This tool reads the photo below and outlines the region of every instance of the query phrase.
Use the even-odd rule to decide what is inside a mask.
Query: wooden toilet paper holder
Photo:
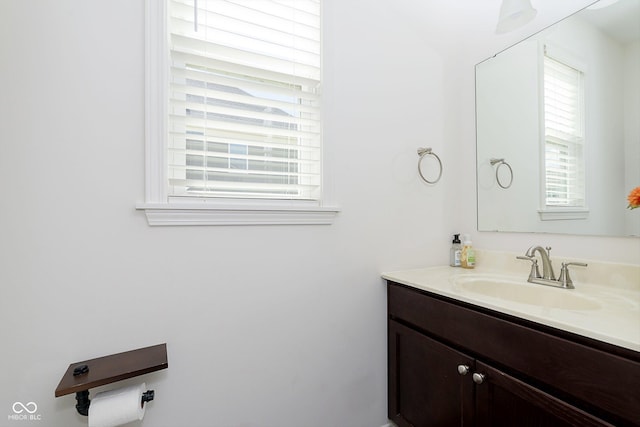
[[[160,370],[168,368],[166,343],[156,345],[70,364],[55,390],[55,398],[76,392],[76,409],[82,415],[87,415],[90,406],[89,389]],[[154,390],[148,390],[142,394],[141,405],[154,399]]]

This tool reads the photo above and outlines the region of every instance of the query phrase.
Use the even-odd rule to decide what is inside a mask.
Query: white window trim
[[[541,221],[568,220],[580,220],[587,219],[589,215],[589,209],[585,207],[576,208],[559,207],[555,208],[549,208],[542,210],[538,210]]]
[[[256,200],[203,200],[191,198],[185,201],[177,201],[169,198],[166,168],[167,124],[168,50],[168,45],[166,29],[167,11],[165,1],[153,0],[145,0],[145,202],[136,204],[136,210],[144,210],[149,226],[203,225],[331,225],[335,217],[340,210],[337,206],[326,205],[321,202]],[[327,200],[327,189],[323,186],[323,200]]]

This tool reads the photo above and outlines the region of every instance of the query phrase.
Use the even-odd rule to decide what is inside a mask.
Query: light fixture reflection
[[[514,30],[523,26],[530,21],[536,16],[537,12],[531,5],[530,0],[503,0],[500,10],[499,21],[496,28],[496,33],[505,33]]]

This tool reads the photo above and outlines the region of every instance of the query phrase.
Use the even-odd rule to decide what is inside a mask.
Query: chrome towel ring
[[[499,159],[497,158],[490,159],[490,164],[493,166],[497,164],[496,171],[496,180],[499,186],[504,189],[508,189],[512,185],[513,181],[513,171],[510,165],[502,158]],[[501,166],[505,165],[508,169],[510,174],[510,178],[509,182],[506,186],[500,181],[499,172]]]
[[[417,152],[420,158],[418,164],[418,170],[419,174],[423,181],[429,184],[433,184],[437,183],[440,179],[442,175],[443,170],[442,163],[439,157],[433,152],[431,148],[424,148],[420,147],[422,148],[418,148]],[[421,169],[421,165],[422,161],[426,155],[430,155],[434,157],[438,161],[439,167],[439,172],[437,178],[432,181],[428,181],[423,174]]]

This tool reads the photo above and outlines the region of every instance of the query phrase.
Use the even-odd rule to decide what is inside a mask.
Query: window
[[[306,216],[307,220],[293,218],[292,223],[327,223],[337,210],[322,205],[321,122],[320,99],[321,71],[321,49],[320,0],[284,0],[262,1],[229,0],[148,0],[147,68],[148,92],[147,179],[155,182],[147,192],[147,202],[142,208],[148,212],[159,203],[166,214],[167,209],[215,213],[225,212],[225,223],[252,223],[255,215],[267,218],[256,223],[288,223],[285,217],[273,222],[269,218],[277,212]]]
[[[551,56],[545,46],[544,65],[544,172],[543,211],[558,208],[574,211],[585,209],[584,122],[584,72]]]

